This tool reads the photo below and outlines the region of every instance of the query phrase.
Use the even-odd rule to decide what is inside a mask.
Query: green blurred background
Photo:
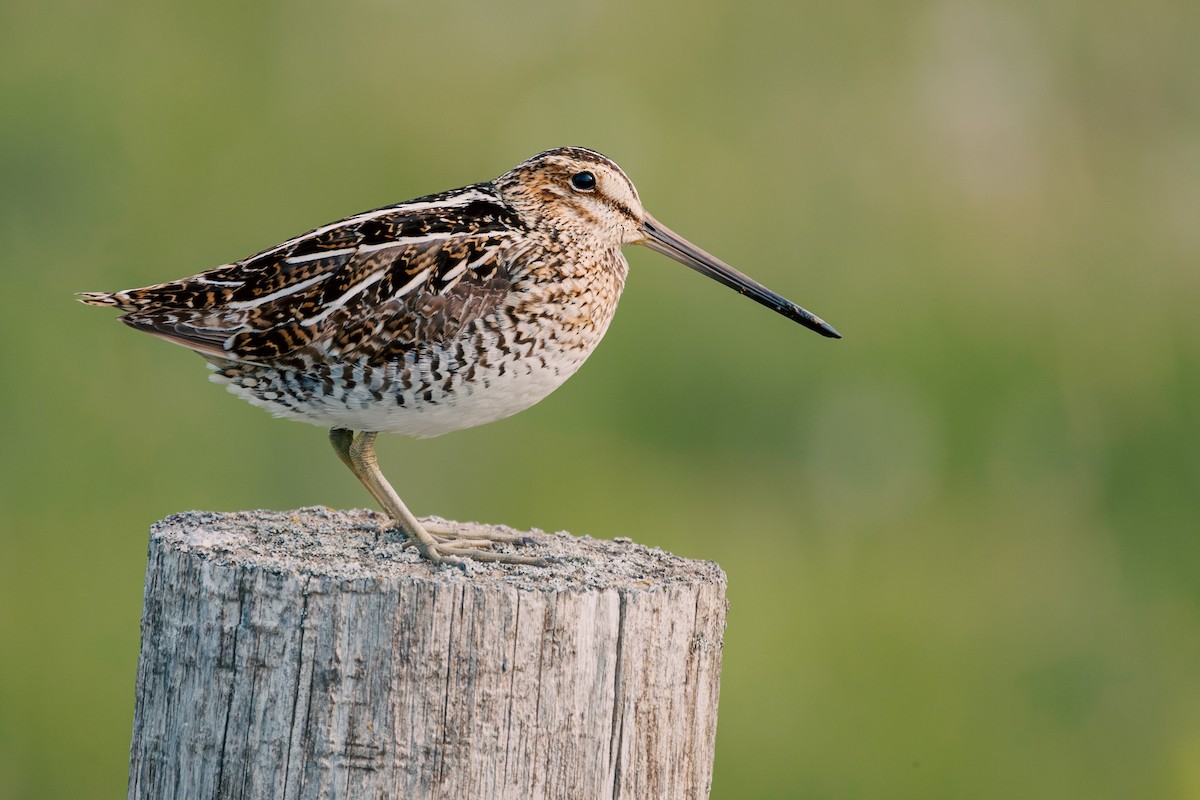
[[[634,539],[721,564],[729,575],[730,608],[713,797],[719,798],[1200,798],[1200,4],[1193,2],[721,2],[674,3],[92,2],[55,0],[0,8],[0,225],[3,231],[0,396],[0,798],[111,798],[125,791],[147,525],[176,510],[367,506],[370,499],[332,454],[321,429],[275,420],[208,383],[201,359],[116,324],[112,314],[74,304],[71,292],[138,286],[204,270],[351,212],[491,177],[545,147],[579,143],[612,155],[636,181],[648,208],[668,225],[833,322],[847,339],[828,342],[657,255],[635,248],[627,294],[607,340],[579,375],[536,409],[492,426],[428,441],[386,439],[382,465],[416,512]]]

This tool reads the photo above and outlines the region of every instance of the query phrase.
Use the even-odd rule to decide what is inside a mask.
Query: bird
[[[376,464],[375,442],[379,432],[430,437],[503,419],[538,403],[574,373],[601,341],[614,315],[629,270],[622,246],[637,244],[666,255],[827,338],[842,338],[831,325],[674,233],[645,210],[634,184],[614,161],[587,147],[562,147],[541,152],[491,180],[366,211],[314,229],[238,261],[173,281],[125,291],[78,293],[82,303],[117,308],[124,324],[194,351],[207,360],[211,379],[241,398],[280,417],[327,427],[333,450],[427,561],[463,567],[467,560],[542,565],[544,560],[493,546],[504,541],[519,551],[525,539],[498,532],[470,533],[417,520]]]

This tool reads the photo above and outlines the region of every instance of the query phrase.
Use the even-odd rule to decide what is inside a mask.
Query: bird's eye
[[[597,182],[594,174],[588,171],[584,171],[575,174],[571,177],[570,182],[573,188],[579,191],[585,192],[589,192],[595,189]]]

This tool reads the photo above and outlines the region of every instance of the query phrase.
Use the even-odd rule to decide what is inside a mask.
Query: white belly
[[[239,364],[232,369],[211,365],[213,382],[222,383],[235,395],[278,416],[325,427],[429,437],[502,419],[536,404],[557,388],[581,366],[607,329],[607,319],[584,340],[576,339],[568,343],[543,341],[518,347],[510,342],[497,342],[489,348],[485,359],[456,363],[445,350],[416,356],[382,367],[364,369],[363,364],[335,367],[328,381],[293,371]],[[513,348],[524,354],[514,359]]]
[[[606,271],[586,271],[582,275],[526,283],[501,312],[480,319],[449,342],[432,342],[405,353],[404,358],[369,367],[364,359],[351,363],[320,356],[300,366],[234,364],[214,365],[213,381],[225,384],[232,393],[279,416],[331,428],[395,433],[419,437],[429,437],[502,419],[534,405],[558,387],[578,369],[601,340],[613,316],[626,272],[625,260],[618,255]]]

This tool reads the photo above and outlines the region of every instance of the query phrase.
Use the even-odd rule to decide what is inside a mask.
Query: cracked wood
[[[725,603],[725,577],[714,563],[686,560],[640,545],[536,533],[537,542],[559,560],[548,568],[470,565],[470,575],[421,562],[378,513],[304,509],[294,512],[192,513],[171,517],[154,527],[149,552],[131,765],[130,798],[423,798],[488,800],[558,798],[705,798],[711,777]]]

